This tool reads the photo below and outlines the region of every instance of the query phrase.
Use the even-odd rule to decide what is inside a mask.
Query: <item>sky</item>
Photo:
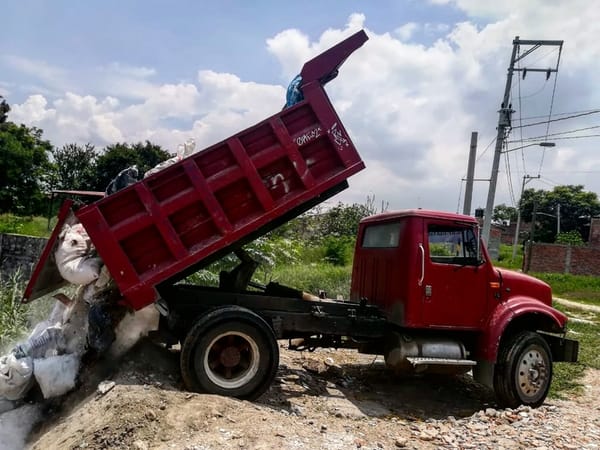
[[[462,211],[471,132],[479,134],[472,209],[486,205],[498,119],[514,37],[531,40],[565,40],[561,53],[556,46],[537,48],[519,62],[519,68],[555,68],[560,53],[558,73],[528,72],[524,80],[518,73],[511,84],[512,130],[501,161],[495,204],[516,205],[525,175],[541,177],[528,180],[526,188],[551,190],[555,185],[578,184],[600,195],[600,39],[600,3],[593,0],[383,0],[375,1],[345,0],[288,2],[263,0],[181,1],[154,0],[93,2],[25,0],[3,4],[0,34],[0,93],[12,107],[8,120],[40,128],[53,145],[93,143],[98,149],[117,142],[151,141],[174,153],[178,145],[193,137],[199,148],[205,148],[281,110],[287,86],[306,61],[362,28],[370,39],[342,65],[339,76],[325,88],[367,167],[349,180],[351,187],[329,202],[365,203],[368,197],[391,210],[417,208]],[[538,141],[555,142],[555,147],[539,147]],[[520,46],[520,55],[532,47]]]

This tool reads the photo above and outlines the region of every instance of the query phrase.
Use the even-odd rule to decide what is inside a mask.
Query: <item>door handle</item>
[[[418,281],[418,285],[421,286],[423,282],[425,274],[425,253],[424,248],[422,243],[419,244],[419,249],[421,256],[421,275]]]

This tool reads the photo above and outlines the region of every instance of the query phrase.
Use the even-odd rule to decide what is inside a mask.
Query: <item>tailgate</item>
[[[73,200],[66,200],[61,207],[58,216],[58,221],[37,263],[23,295],[21,303],[27,303],[54,291],[69,283],[61,277],[61,276],[55,263],[54,254],[57,244],[59,235],[65,223],[71,225],[77,222],[72,210]]]

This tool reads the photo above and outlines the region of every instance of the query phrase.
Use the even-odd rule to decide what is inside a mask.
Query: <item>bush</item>
[[[579,246],[585,244],[581,235],[578,230],[571,230],[571,231],[559,233],[556,239],[555,243],[560,244]]]
[[[325,261],[334,265],[341,266],[347,265],[352,259],[355,240],[347,236],[335,237],[332,236],[325,239],[323,244]]]
[[[23,291],[23,286],[20,275],[18,273],[8,280],[0,282],[0,349],[4,351],[7,347],[15,342],[28,328],[27,310],[20,302]]]

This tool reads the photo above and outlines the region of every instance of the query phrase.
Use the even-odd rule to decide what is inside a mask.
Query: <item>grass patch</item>
[[[532,275],[548,283],[552,288],[553,293],[557,296],[587,304],[600,305],[600,277],[580,275],[549,273],[536,273]]]
[[[505,268],[515,270],[519,270],[522,268],[523,256],[523,251],[522,246],[517,246],[517,253],[515,259],[512,258],[513,247],[512,245],[500,244],[498,259],[497,261],[493,261],[494,265]]]
[[[46,217],[34,216],[30,216],[24,217],[11,214],[0,214],[0,233],[18,234],[37,237],[49,237],[56,222],[56,217],[53,217],[50,222],[50,229],[48,229],[48,220]]]
[[[342,295],[344,299],[349,299],[350,289],[351,265],[339,266],[326,263],[314,263],[310,264],[299,264],[284,266],[279,266],[274,269],[272,273],[272,280],[282,284],[309,292],[316,295],[319,290],[324,290],[330,298],[336,298],[337,295]]]
[[[579,342],[579,361],[576,363],[556,363],[554,366],[554,377],[550,395],[556,398],[563,398],[571,394],[576,394],[580,393],[583,386],[581,381],[587,368],[600,369],[600,355],[597,350],[600,346],[600,315],[591,311],[582,311],[578,309],[572,309],[559,305],[554,306],[572,318],[568,325],[569,330],[567,337],[578,340]]]

